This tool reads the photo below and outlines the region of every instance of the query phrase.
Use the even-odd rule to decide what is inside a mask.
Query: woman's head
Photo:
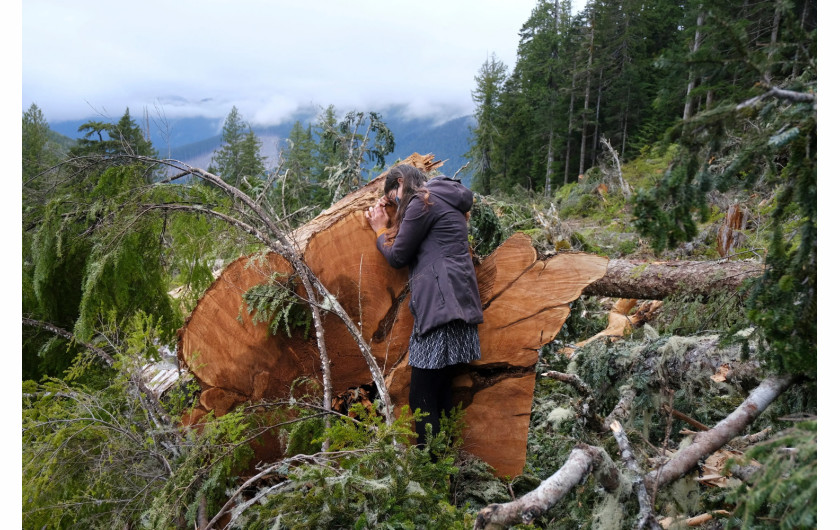
[[[423,173],[415,167],[407,164],[401,164],[392,168],[385,177],[384,194],[390,197],[397,191],[402,184],[402,196],[407,204],[408,199],[424,186],[426,179]]]
[[[410,201],[415,195],[419,195],[425,205],[429,206],[429,191],[425,188],[426,176],[421,171],[412,165],[400,164],[390,169],[386,176],[384,186],[384,195],[397,205],[396,215],[392,226],[386,238],[391,244],[398,231],[407,207]]]

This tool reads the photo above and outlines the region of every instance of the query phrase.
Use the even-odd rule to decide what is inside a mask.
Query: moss
[[[631,270],[629,275],[630,279],[636,279],[640,278],[644,271],[648,268],[650,264],[644,263],[636,266]]]
[[[633,488],[626,479],[622,476],[622,484],[616,492],[603,495],[603,500],[594,507],[591,530],[621,530],[626,523],[625,519],[628,514],[628,498]]]
[[[575,419],[575,412],[573,409],[561,407],[557,407],[550,412],[547,418],[547,421],[556,428],[559,428],[563,423]]]
[[[700,511],[701,503],[701,491],[699,483],[695,479],[697,473],[692,473],[675,481],[665,489],[658,491],[656,512],[667,516],[678,517],[684,516],[684,514],[695,514]]]

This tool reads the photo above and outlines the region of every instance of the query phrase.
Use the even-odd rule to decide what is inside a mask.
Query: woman
[[[409,406],[429,414],[417,424],[418,446],[426,446],[425,423],[431,424],[433,435],[439,433],[441,413],[453,408],[451,386],[454,365],[480,359],[480,351],[477,324],[484,322],[477,282],[468,244],[467,214],[473,204],[473,193],[455,180],[441,176],[428,180],[415,166],[397,165],[386,175],[383,198],[366,212],[366,217],[377,236],[376,246],[393,268],[409,267],[411,296],[410,309],[414,318],[414,327],[410,339],[408,364],[412,367],[409,398]],[[397,208],[393,226],[387,227],[389,219],[385,209],[387,204],[396,204]]]

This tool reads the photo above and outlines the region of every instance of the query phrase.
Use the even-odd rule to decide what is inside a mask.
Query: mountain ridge
[[[433,153],[437,159],[446,161],[444,173],[453,174],[466,164],[466,154],[469,149],[469,131],[475,120],[471,115],[459,116],[442,122],[432,117],[405,117],[401,107],[395,107],[379,114],[394,135],[395,151],[386,157],[386,164],[391,164],[415,152],[422,154]],[[221,144],[221,129],[224,119],[197,117],[166,119],[164,123],[150,117],[148,121],[134,117],[140,128],[145,129],[160,157],[180,160],[192,166],[205,168],[209,166],[213,153]],[[305,125],[316,122],[311,113],[301,112],[287,120],[273,125],[256,125],[251,127],[262,142],[261,155],[265,157],[268,168],[276,166],[279,147],[283,144],[296,120]],[[101,116],[84,119],[63,121],[49,124],[52,131],[75,140],[83,135],[77,131],[79,126],[93,119],[102,120]],[[463,177],[465,184],[469,184],[469,171]]]

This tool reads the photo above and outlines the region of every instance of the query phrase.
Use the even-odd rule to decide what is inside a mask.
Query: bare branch
[[[624,430],[618,421],[613,421],[610,426],[615,438],[618,443],[622,459],[631,473],[633,488],[636,492],[639,505],[639,515],[637,520],[636,529],[641,530],[647,527],[656,530],[660,530],[662,528],[656,519],[650,497],[647,492],[643,478],[643,473],[634,456],[628,439]]]
[[[692,443],[679,451],[664,465],[659,469],[649,472],[645,478],[647,488],[654,488],[674,481],[694,467],[698,461],[719,449],[741,432],[765,410],[770,403],[792,384],[795,376],[789,375],[771,376],[753,390],[745,401],[726,418],[722,420],[710,430],[697,434]]]
[[[609,491],[614,491],[619,485],[617,467],[602,448],[583,444],[579,444],[570,454],[565,464],[550,477],[541,483],[539,487],[514,501],[502,504],[492,504],[479,511],[475,524],[473,529],[497,529],[521,523],[529,524],[565,497],[574,487],[585,479],[591,472],[597,472],[599,482]]]

